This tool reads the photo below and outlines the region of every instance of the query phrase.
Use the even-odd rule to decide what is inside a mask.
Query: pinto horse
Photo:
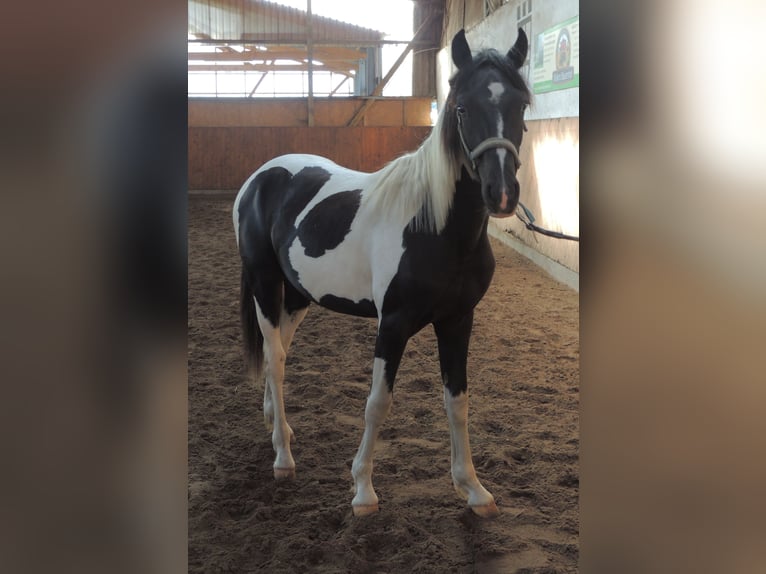
[[[527,56],[528,40],[522,29],[507,55],[490,49],[473,56],[462,29],[453,39],[450,51],[457,70],[450,82],[451,90],[432,132],[416,152],[400,157],[373,174],[353,171],[320,156],[291,154],[268,161],[245,182],[234,203],[233,219],[241,261],[241,311],[245,348],[255,381],[265,374],[264,415],[276,455],[273,467],[275,479],[294,477],[295,465],[290,446],[294,434],[286,419],[283,394],[284,364],[294,334],[312,301],[333,311],[378,319],[371,388],[365,407],[365,430],[351,469],[354,483],[353,512],[358,516],[378,512],[378,499],[372,484],[373,452],[378,433],[390,409],[395,378],[408,339],[428,324],[434,324],[451,439],[451,473],[455,490],[478,516],[492,516],[499,513],[493,497],[479,482],[472,462],[467,427],[468,398],[466,366],[474,309],[488,288],[496,265],[487,235],[488,216],[509,217],[515,212],[519,198],[519,153],[530,92],[518,71]]]

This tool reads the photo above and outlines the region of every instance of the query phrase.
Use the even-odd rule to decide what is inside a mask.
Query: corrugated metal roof
[[[305,44],[308,40],[308,15],[305,11],[263,0],[189,0],[188,27],[190,33],[212,40],[243,40],[255,43],[296,43]],[[316,43],[334,43],[343,42],[354,43],[377,42],[383,39],[385,33],[313,14],[312,19],[312,40]]]

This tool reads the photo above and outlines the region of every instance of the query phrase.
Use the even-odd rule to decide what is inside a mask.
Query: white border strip
[[[535,250],[519,240],[509,233],[501,229],[490,220],[490,224],[488,230],[490,235],[518,252],[540,267],[556,280],[564,284],[579,293],[579,274]]]

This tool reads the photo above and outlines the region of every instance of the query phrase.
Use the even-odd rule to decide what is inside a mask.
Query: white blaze
[[[488,89],[490,93],[490,102],[498,106],[501,97],[505,90],[504,86],[499,82],[492,82],[488,84]],[[497,137],[503,138],[504,123],[500,112],[498,109],[497,130]],[[507,151],[505,148],[498,148],[496,149],[500,163],[501,170],[503,169],[505,158]]]
[[[498,132],[496,137],[503,138],[503,134],[504,124],[501,113],[498,110],[497,128]],[[501,171],[502,172],[507,151],[505,148],[499,147],[496,150],[499,158]]]

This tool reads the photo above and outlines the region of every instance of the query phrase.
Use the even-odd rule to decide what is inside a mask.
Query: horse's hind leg
[[[285,282],[283,299],[279,322],[280,335],[283,349],[286,355],[288,353],[296,330],[306,315],[310,301],[294,290],[290,284]],[[266,384],[264,392],[264,401],[263,408],[265,423],[267,430],[272,431],[274,414],[270,385]],[[295,441],[295,436],[292,428],[288,425],[291,443]]]
[[[287,423],[284,406],[283,387],[286,355],[281,327],[283,307],[283,284],[281,280],[267,281],[262,276],[255,289],[255,304],[257,319],[263,338],[263,348],[266,384],[270,397],[264,396],[271,399],[271,410],[273,419],[272,444],[276,454],[273,468],[275,478],[286,478],[295,476],[295,464],[290,448],[290,440],[292,430]]]
[[[292,339],[297,328],[302,321],[309,307],[305,307],[301,309],[290,311],[284,308],[281,311],[279,325],[280,335],[283,351],[287,354],[291,345]],[[270,433],[273,429],[274,411],[270,385],[264,384],[264,391],[263,409],[264,417],[264,423],[266,428]],[[290,434],[291,442],[294,442],[295,438],[292,428],[290,428]]]

